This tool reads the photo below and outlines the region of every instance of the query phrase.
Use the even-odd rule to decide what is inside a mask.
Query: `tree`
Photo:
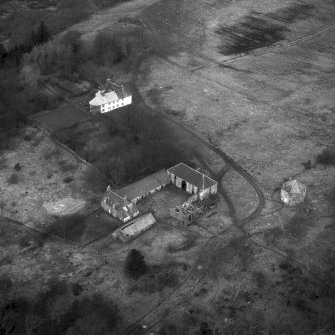
[[[82,44],[80,38],[81,40],[81,36],[80,32],[75,30],[76,31],[69,31],[64,34],[61,40],[61,44],[65,45],[67,47],[71,47],[73,53],[77,55],[79,52],[81,48]]]
[[[21,75],[21,78],[26,85],[31,88],[36,89],[37,87],[41,76],[39,68],[34,64],[32,65],[25,65],[22,67],[20,75]]]
[[[125,262],[125,271],[128,276],[132,278],[137,279],[147,271],[147,267],[145,261],[144,262],[144,257],[140,252],[139,250],[135,249],[131,249],[131,250],[128,255]]]
[[[49,30],[43,21],[41,21],[36,33],[33,29],[31,36],[31,45],[33,46],[45,43],[50,40],[51,36]]]
[[[96,35],[93,45],[92,54],[94,59],[97,64],[111,65],[121,60],[123,56],[122,49],[121,51],[120,43],[117,41],[116,36],[112,35],[111,33],[102,31]]]
[[[7,51],[3,45],[4,44],[0,43],[0,64],[2,64],[7,55]]]

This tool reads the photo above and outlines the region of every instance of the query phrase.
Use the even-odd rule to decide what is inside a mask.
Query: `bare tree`
[[[38,314],[32,313],[27,313],[25,316],[25,327],[26,333],[27,335],[31,335],[36,334],[36,329],[38,329],[41,324],[42,324],[43,320]]]

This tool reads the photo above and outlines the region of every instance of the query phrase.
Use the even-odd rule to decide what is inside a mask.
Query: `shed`
[[[151,213],[147,213],[135,219],[124,225],[118,229],[113,233],[113,237],[115,238],[119,238],[122,242],[127,242],[133,239],[144,232],[150,228],[155,224],[156,220],[152,214]]]
[[[178,188],[184,188],[188,193],[193,194],[199,194],[200,199],[202,199],[210,194],[217,194],[217,189],[218,183],[214,180],[206,175],[198,171],[183,163],[180,163],[168,169],[167,172],[170,178],[171,182],[175,184]]]

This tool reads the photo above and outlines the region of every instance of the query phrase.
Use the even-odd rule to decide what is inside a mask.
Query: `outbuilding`
[[[198,194],[199,198],[202,199],[212,194],[216,194],[217,192],[218,183],[214,180],[206,175],[198,171],[183,163],[180,163],[168,169],[167,168],[167,173],[172,183],[176,185],[178,188],[185,189],[186,192],[190,194]]]
[[[118,238],[123,242],[127,242],[133,239],[144,232],[150,228],[156,223],[156,219],[154,217],[151,213],[147,213],[133,220],[117,229],[112,235],[114,238]]]
[[[129,200],[130,201],[135,204],[140,200],[145,197],[155,192],[160,190],[171,182],[167,174],[165,168],[159,171],[140,180],[121,189],[116,191],[118,195]]]

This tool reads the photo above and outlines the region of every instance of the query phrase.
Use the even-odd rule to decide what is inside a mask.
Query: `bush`
[[[131,250],[128,255],[125,262],[125,271],[128,276],[134,279],[137,279],[147,271],[147,267],[145,262],[144,260],[144,256],[136,249],[131,249]]]
[[[59,161],[58,164],[62,172],[66,173],[67,172],[72,171],[76,169],[76,165],[72,164],[73,163],[66,161],[68,160],[61,160],[63,161]]]
[[[175,272],[168,271],[164,271],[158,275],[158,282],[161,288],[168,287],[173,287],[177,285],[178,285],[179,281],[177,276]]]
[[[335,148],[327,148],[323,150],[321,154],[317,155],[316,160],[318,161],[316,162],[326,166],[335,166]]]
[[[69,176],[68,176],[64,178],[63,181],[65,183],[69,183],[73,181],[74,180],[73,177]]]
[[[60,152],[59,148],[56,148],[52,150],[49,149],[51,148],[47,149],[43,152],[43,158],[47,160],[48,160],[52,157],[58,156],[60,153]]]
[[[9,176],[8,180],[7,178],[7,183],[10,184],[17,184],[19,183],[21,178],[20,177],[18,173],[14,172]]]

